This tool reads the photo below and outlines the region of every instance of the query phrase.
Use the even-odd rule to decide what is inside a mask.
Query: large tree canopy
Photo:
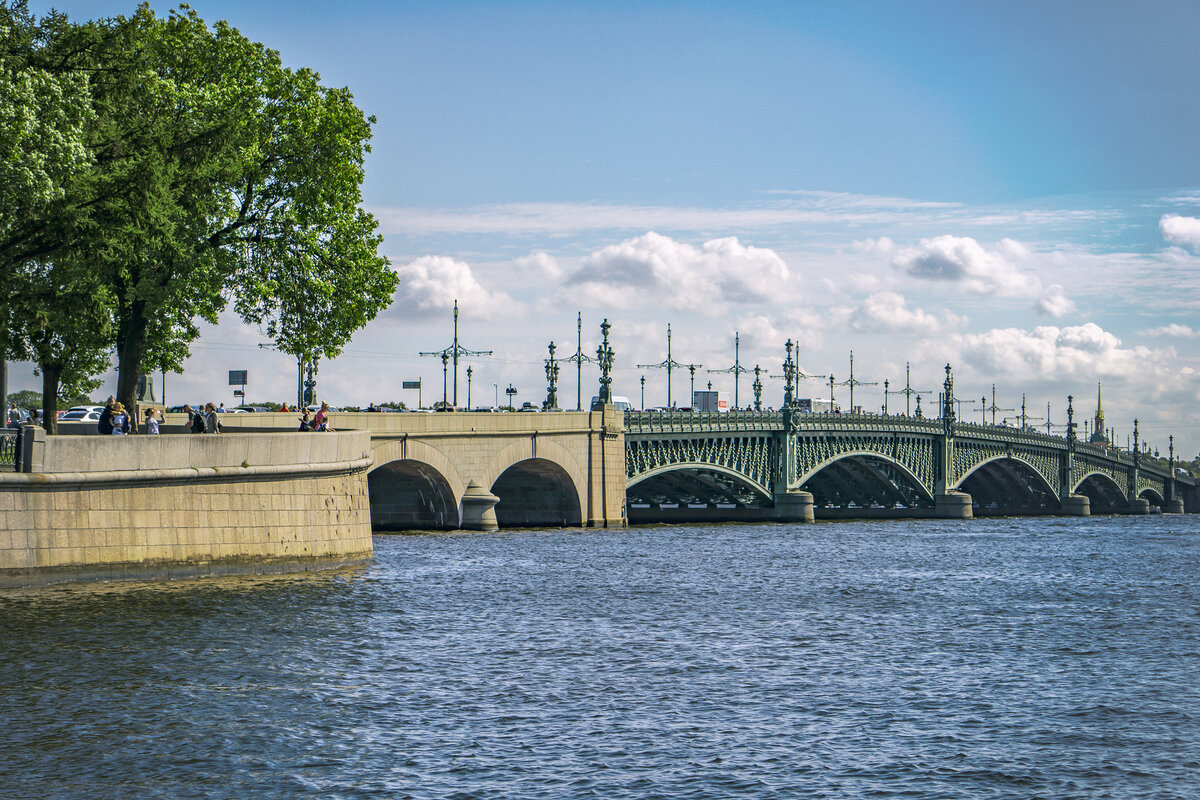
[[[38,92],[23,87],[43,72],[61,82],[85,108],[66,118],[58,139],[37,145],[38,125],[9,126],[32,132],[0,140],[0,144],[35,165],[37,153],[58,166],[41,170],[27,168],[24,180],[44,197],[21,224],[29,229],[53,231],[38,250],[10,250],[15,269],[36,276],[33,265],[57,258],[66,282],[81,286],[83,273],[100,284],[96,296],[110,303],[114,346],[118,362],[118,399],[131,406],[139,372],[155,368],[179,369],[200,318],[213,321],[231,298],[245,321],[262,325],[283,352],[334,357],[352,334],[388,304],[397,279],[380,254],[376,220],[360,208],[364,160],[373,121],[356,108],[349,90],[322,87],[316,72],[284,68],[277,53],[247,39],[224,22],[209,26],[187,7],[160,18],[144,4],[133,15],[75,25],[56,15],[35,23],[20,5],[0,9],[18,23],[0,63],[14,63],[11,95],[35,100]]]

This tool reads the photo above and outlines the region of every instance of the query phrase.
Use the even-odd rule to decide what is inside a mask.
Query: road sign
[[[228,385],[232,386],[237,385],[244,385],[248,384],[248,370],[230,370],[228,373]]]
[[[402,389],[415,389],[420,390],[422,387],[420,379],[415,381],[402,381]]]

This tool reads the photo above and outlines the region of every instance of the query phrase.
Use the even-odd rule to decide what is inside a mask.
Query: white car
[[[58,418],[58,422],[72,422],[76,421],[91,422],[98,422],[103,409],[102,407],[98,410],[91,410],[84,408],[80,408],[72,409]]]

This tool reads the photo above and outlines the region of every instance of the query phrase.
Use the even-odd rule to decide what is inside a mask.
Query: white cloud
[[[580,297],[594,304],[633,307],[667,307],[707,314],[722,313],[728,303],[762,303],[776,298],[789,279],[789,270],[783,260],[772,250],[743,245],[734,237],[710,240],[698,248],[652,231],[642,236],[603,248],[586,258],[580,268],[566,280],[574,297]]]
[[[1163,215],[1159,222],[1160,230],[1165,240],[1173,244],[1195,248],[1200,248],[1200,219],[1193,217],[1187,217],[1174,214]]]
[[[534,276],[554,281],[561,280],[564,271],[555,258],[543,251],[532,251],[528,256],[515,259],[514,264],[522,272],[530,273]]]
[[[961,318],[946,311],[941,317],[919,309],[909,309],[903,296],[894,292],[878,292],[867,297],[860,306],[850,314],[850,324],[856,331],[899,334],[915,336],[932,336],[942,332],[945,327],[961,322]]]
[[[1022,271],[1013,262],[1028,256],[1028,250],[1013,240],[1003,240],[999,250],[987,250],[973,238],[944,235],[920,240],[917,246],[899,249],[893,256],[892,264],[910,276],[925,280],[942,281],[959,285],[967,292],[981,295],[1026,296],[1037,294],[1041,286],[1037,278]]]
[[[456,299],[461,311],[480,319],[497,320],[506,318],[523,307],[504,292],[493,292],[483,287],[475,277],[469,264],[446,256],[427,255],[394,268],[401,281],[389,312],[393,315],[406,315],[414,311],[424,314],[451,310]]]
[[[1155,328],[1138,331],[1139,335],[1154,337],[1161,336],[1187,338],[1200,336],[1200,329],[1194,329],[1186,325],[1176,323],[1172,323],[1167,325]]]
[[[1058,318],[1076,310],[1075,303],[1065,295],[1064,288],[1060,285],[1056,284],[1049,287],[1035,305],[1036,310],[1039,314]]]
[[[1119,338],[1091,321],[1082,325],[1065,327],[1039,326],[1030,331],[1016,328],[995,329],[981,333],[960,334],[949,343],[963,361],[981,373],[1051,380],[1086,377],[1090,380],[1108,377],[1128,378],[1148,376],[1164,369],[1174,353],[1168,350],[1152,350],[1143,346],[1123,347]]]

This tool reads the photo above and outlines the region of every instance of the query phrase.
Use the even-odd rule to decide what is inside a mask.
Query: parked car
[[[270,412],[270,409],[266,407],[256,406],[240,406],[232,410],[237,413],[266,413]]]
[[[78,409],[70,410],[61,416],[57,421],[64,422],[98,422],[103,408],[98,410]]]

